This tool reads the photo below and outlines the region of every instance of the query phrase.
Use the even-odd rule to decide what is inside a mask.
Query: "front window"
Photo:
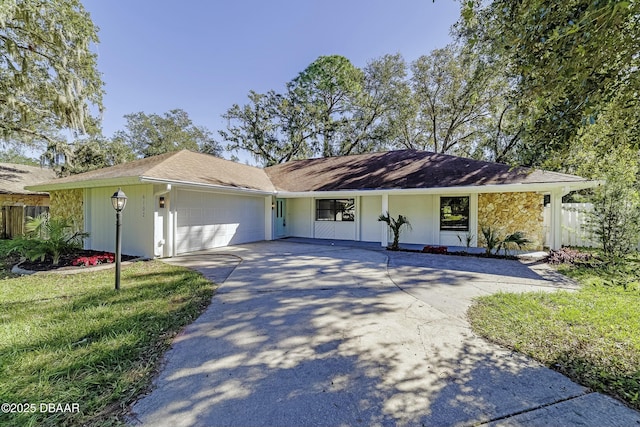
[[[440,230],[445,231],[469,231],[469,197],[440,197]]]
[[[354,221],[355,209],[354,199],[316,199],[316,221]]]

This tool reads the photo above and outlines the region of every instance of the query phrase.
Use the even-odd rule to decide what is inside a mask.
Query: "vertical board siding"
[[[562,203],[562,246],[597,247],[600,246],[596,238],[588,232],[586,224],[588,215],[593,209],[592,203]],[[544,209],[544,217],[545,245],[548,246],[550,241],[551,215],[551,205],[546,205]]]

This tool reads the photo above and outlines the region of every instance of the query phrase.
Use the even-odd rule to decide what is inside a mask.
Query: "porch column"
[[[388,247],[388,227],[386,223],[380,221],[381,227],[381,247]],[[385,192],[382,196],[381,210],[381,214],[385,214],[389,211],[388,194]]]
[[[554,190],[551,194],[551,216],[550,241],[549,243],[550,249],[555,250],[560,249],[562,245],[562,200],[563,192],[560,190]]]
[[[273,197],[271,195],[264,197],[264,218],[265,232],[264,239],[267,241],[273,240],[273,225],[274,221],[273,212],[273,205],[274,201]]]
[[[165,241],[165,244],[163,248],[163,257],[171,257],[175,256],[174,243],[174,216],[171,207],[171,193],[167,193],[167,196],[165,200],[165,212],[166,212],[163,225],[164,227],[163,233]]]

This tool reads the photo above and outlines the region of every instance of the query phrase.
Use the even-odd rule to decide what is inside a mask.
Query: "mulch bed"
[[[48,271],[55,270],[60,268],[73,266],[74,261],[81,257],[86,257],[88,258],[96,256],[104,255],[105,251],[81,250],[69,254],[65,254],[60,257],[59,265],[53,265],[51,257],[46,257],[44,261],[38,261],[40,260],[32,261],[27,260],[18,265],[21,269],[33,271]],[[138,258],[137,256],[126,255],[122,254],[121,257],[122,262]],[[78,268],[84,268],[81,264],[80,266],[75,266]]]

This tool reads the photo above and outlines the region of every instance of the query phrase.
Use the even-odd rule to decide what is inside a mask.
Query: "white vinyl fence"
[[[569,246],[596,247],[600,245],[596,240],[586,229],[587,213],[593,210],[593,206],[591,203],[562,203],[562,246]],[[545,205],[544,212],[545,246],[548,246],[550,239],[551,217],[551,209],[550,205]]]

